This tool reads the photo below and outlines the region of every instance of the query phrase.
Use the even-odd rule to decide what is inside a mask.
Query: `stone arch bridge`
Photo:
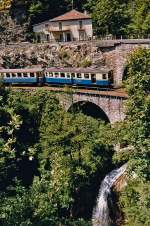
[[[79,111],[80,111],[87,115],[91,116],[95,118],[100,118],[112,124],[118,121],[120,121],[124,120],[125,116],[125,109],[124,104],[128,97],[126,93],[121,90],[114,90],[110,91],[104,90],[106,91],[94,90],[76,89],[66,90],[62,88],[46,87],[44,88],[52,93],[54,93],[59,100],[61,105],[63,106],[66,111],[70,111],[74,110],[78,112]],[[37,87],[15,87],[13,89],[22,90],[29,91],[27,92],[33,91],[37,89]]]
[[[112,124],[118,121],[122,121],[125,117],[124,107],[124,103],[127,98],[127,96],[125,93],[117,91],[90,91],[86,92],[85,90],[84,92],[78,91],[74,91],[76,92],[68,93],[60,93],[60,92],[56,94],[59,99],[62,106],[68,111],[74,108],[76,109],[74,110],[80,110],[87,115],[93,116],[93,117],[97,118],[101,118],[108,122]]]

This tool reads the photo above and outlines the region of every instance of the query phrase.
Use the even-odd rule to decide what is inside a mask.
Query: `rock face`
[[[124,215],[121,207],[119,201],[120,192],[124,190],[124,189],[127,184],[127,178],[125,174],[123,174],[114,184],[112,190],[112,198],[113,202],[112,211],[112,216],[114,223],[115,226],[124,226],[125,224],[124,219]]]
[[[18,42],[25,41],[26,39],[26,35],[29,28],[29,24],[26,22],[27,20],[24,9],[20,7],[18,7],[16,11],[15,7],[12,7],[8,9],[3,10],[5,11],[0,11],[0,43],[5,43],[5,44],[13,42]]]
[[[0,48],[0,67],[9,68],[24,67],[36,65],[62,67],[90,67],[88,66],[96,67],[103,66],[105,65],[105,61],[102,53],[99,49],[98,47],[93,47],[92,45],[82,44],[62,45],[64,44],[31,44],[27,43],[29,44],[19,44],[11,46],[11,45],[7,46],[3,48]]]

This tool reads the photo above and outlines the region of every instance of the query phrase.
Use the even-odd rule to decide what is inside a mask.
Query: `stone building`
[[[39,42],[43,42],[48,41],[48,42],[55,41],[60,41],[64,42],[69,41],[89,40],[91,39],[93,35],[92,24],[92,20],[90,16],[85,13],[82,13],[75,10],[72,10],[62,15],[47,21],[45,21],[39,24],[35,24],[33,27],[33,31],[35,32],[37,39]]]

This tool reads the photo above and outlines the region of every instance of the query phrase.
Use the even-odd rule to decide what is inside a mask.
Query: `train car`
[[[4,82],[6,84],[34,84],[41,83],[45,82],[42,80],[44,79],[43,74],[43,69],[41,68],[26,68],[22,69],[0,69],[0,77],[3,83]]]
[[[45,83],[48,84],[67,84],[71,85],[90,86],[110,86],[112,83],[112,70],[111,70],[107,68],[96,69],[86,68],[48,68],[44,70],[45,78]]]
[[[14,69],[0,69],[0,76],[2,81],[6,84],[33,84],[37,85],[50,84],[61,85],[59,84],[66,85],[88,86],[95,87],[93,86],[107,87],[111,85],[113,81],[113,77],[112,70],[109,69],[105,67],[105,68],[96,69],[86,68],[54,68],[56,67],[47,68],[43,69],[42,67],[38,67],[34,68]]]

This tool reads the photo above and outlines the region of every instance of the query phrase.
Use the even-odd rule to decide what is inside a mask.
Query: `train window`
[[[89,74],[84,74],[84,78],[87,79],[89,79]]]
[[[71,77],[74,78],[75,78],[75,73],[71,73]]]
[[[17,76],[20,77],[21,77],[21,73],[17,73]]]
[[[96,78],[96,74],[91,74],[91,78],[92,77]]]
[[[106,74],[102,74],[102,79],[107,79],[107,75]]]
[[[60,73],[60,77],[63,78],[65,77],[65,73]]]
[[[6,77],[10,77],[10,74],[8,73],[6,73]]]
[[[70,73],[67,73],[67,78],[70,78]]]
[[[108,78],[111,79],[112,75],[112,73],[110,71],[108,74]]]
[[[56,78],[59,77],[59,73],[55,73],[55,76]]]
[[[28,77],[27,73],[23,73],[23,77]]]
[[[30,73],[30,77],[34,77],[34,73]]]
[[[92,83],[96,83],[96,74],[91,74],[91,79]]]
[[[81,73],[77,73],[77,78],[82,78],[82,77]]]
[[[12,77],[16,77],[16,74],[14,73],[12,73]]]
[[[49,77],[53,77],[53,73],[51,72],[49,72]]]

